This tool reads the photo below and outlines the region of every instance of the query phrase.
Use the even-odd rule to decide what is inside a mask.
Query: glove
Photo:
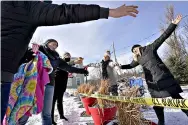
[[[86,70],[84,70],[84,75],[87,76],[88,76],[89,72]]]

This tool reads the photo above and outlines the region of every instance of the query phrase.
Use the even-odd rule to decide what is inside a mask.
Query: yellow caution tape
[[[175,108],[184,109],[188,110],[188,99],[178,99],[162,98],[157,98],[141,97],[136,97],[132,98],[134,97],[117,96],[104,95],[98,94],[87,95],[87,94],[80,93],[81,95],[89,97],[104,99],[114,101],[125,102],[129,102],[138,104],[142,104],[151,106],[155,106],[166,107]]]

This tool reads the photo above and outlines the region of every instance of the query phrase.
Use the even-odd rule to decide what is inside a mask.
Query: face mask
[[[67,62],[71,61],[70,60],[70,58],[65,58],[64,60]]]

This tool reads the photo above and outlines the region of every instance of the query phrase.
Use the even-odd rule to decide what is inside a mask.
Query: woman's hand
[[[32,46],[32,50],[34,53],[35,55],[39,50],[39,45],[36,43],[32,43],[33,45]]]
[[[177,25],[182,19],[182,15],[179,14],[174,21],[173,19],[172,22],[172,23]]]
[[[118,18],[125,16],[129,16],[127,15],[134,17],[136,17],[136,14],[138,14],[138,9],[137,11],[138,6],[132,6],[134,5],[130,6],[126,6],[125,4],[115,9],[110,9],[109,12],[109,17]]]

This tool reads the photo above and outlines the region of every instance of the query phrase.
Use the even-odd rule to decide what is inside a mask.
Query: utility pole
[[[116,54],[115,51],[114,41],[113,43],[113,50],[115,61],[118,65],[119,64],[117,60]],[[119,67],[119,71],[120,75],[122,75],[123,74],[120,68]],[[120,81],[121,77],[121,76],[117,75],[120,77],[118,78]]]
[[[118,63],[117,60],[115,51],[114,42],[113,43],[113,51],[115,59],[115,62]]]

